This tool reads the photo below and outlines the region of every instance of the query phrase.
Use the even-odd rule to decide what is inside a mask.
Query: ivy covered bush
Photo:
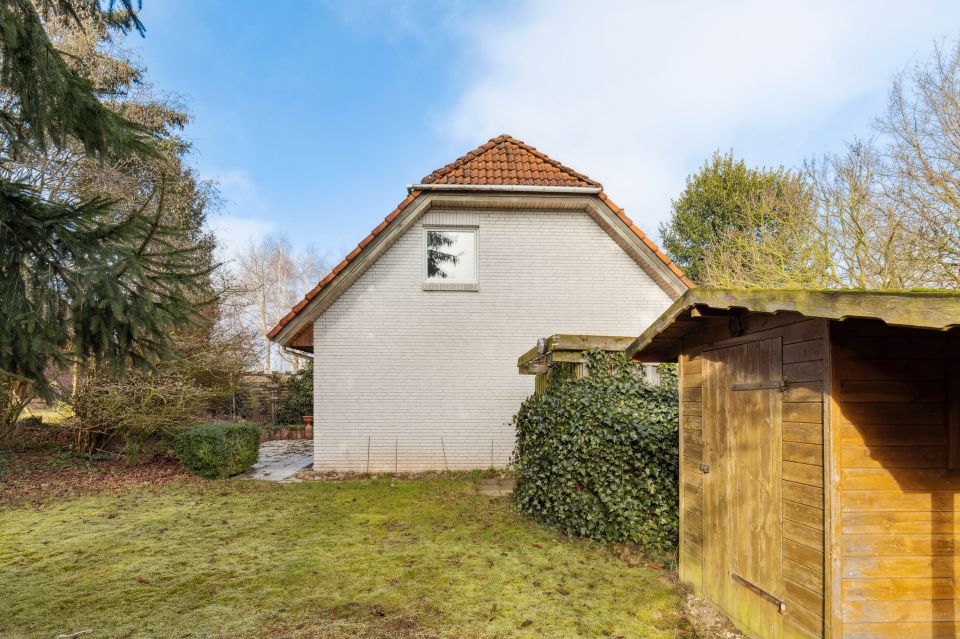
[[[300,370],[290,376],[282,386],[280,400],[277,411],[276,424],[301,424],[303,416],[313,415],[313,361],[308,361]]]
[[[257,462],[261,431],[257,425],[250,423],[211,423],[194,426],[179,434],[176,444],[176,454],[181,464],[196,475],[211,479],[225,478],[245,471]]]
[[[652,555],[668,554],[676,545],[678,532],[678,441],[679,415],[675,367],[660,366],[661,386],[647,385],[637,365],[630,364],[622,353],[607,354],[593,350],[586,354],[590,374],[583,378],[566,380],[527,400],[514,418],[517,436],[514,458],[516,485],[513,495],[516,509],[548,526],[557,528],[570,535],[587,537],[606,542],[636,542]]]

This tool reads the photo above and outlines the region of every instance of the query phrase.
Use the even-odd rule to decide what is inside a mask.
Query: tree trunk
[[[272,345],[269,337],[265,337],[264,371],[265,373],[269,374],[271,371],[271,357]]]
[[[14,438],[19,418],[33,397],[31,393],[19,383],[15,382],[5,390],[3,400],[0,406],[0,444],[10,443]]]

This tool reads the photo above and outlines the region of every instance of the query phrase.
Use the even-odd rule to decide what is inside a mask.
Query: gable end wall
[[[671,303],[670,298],[602,228],[583,210],[474,209],[454,210],[434,208],[422,217],[314,322],[315,374],[315,469],[363,472],[408,472],[429,469],[462,469],[506,465],[515,441],[511,418],[532,389],[532,378],[516,374],[516,354],[527,349],[531,341],[554,333],[637,335]],[[478,227],[479,291],[423,291],[423,225],[460,224]]]

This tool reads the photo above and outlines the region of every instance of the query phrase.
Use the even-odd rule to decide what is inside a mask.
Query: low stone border
[[[261,442],[281,440],[301,440],[313,438],[312,426],[301,429],[295,429],[279,428],[261,433]]]
[[[376,473],[343,472],[331,471],[317,471],[309,469],[296,472],[297,479],[312,481],[347,481],[369,479],[383,479],[392,478],[404,480],[416,480],[433,478],[442,479],[460,479],[479,471],[432,471],[393,473],[384,472]],[[478,480],[496,480],[513,481],[513,474],[507,471],[497,470],[484,470],[478,472]]]

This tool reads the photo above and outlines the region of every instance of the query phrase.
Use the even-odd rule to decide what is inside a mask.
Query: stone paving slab
[[[500,478],[481,481],[479,485],[478,490],[479,494],[492,497],[503,497],[511,494],[515,486],[515,480],[512,478]]]
[[[313,461],[313,440],[275,440],[261,443],[257,463],[241,478],[291,483],[301,481],[293,476],[297,472],[312,465]]]

